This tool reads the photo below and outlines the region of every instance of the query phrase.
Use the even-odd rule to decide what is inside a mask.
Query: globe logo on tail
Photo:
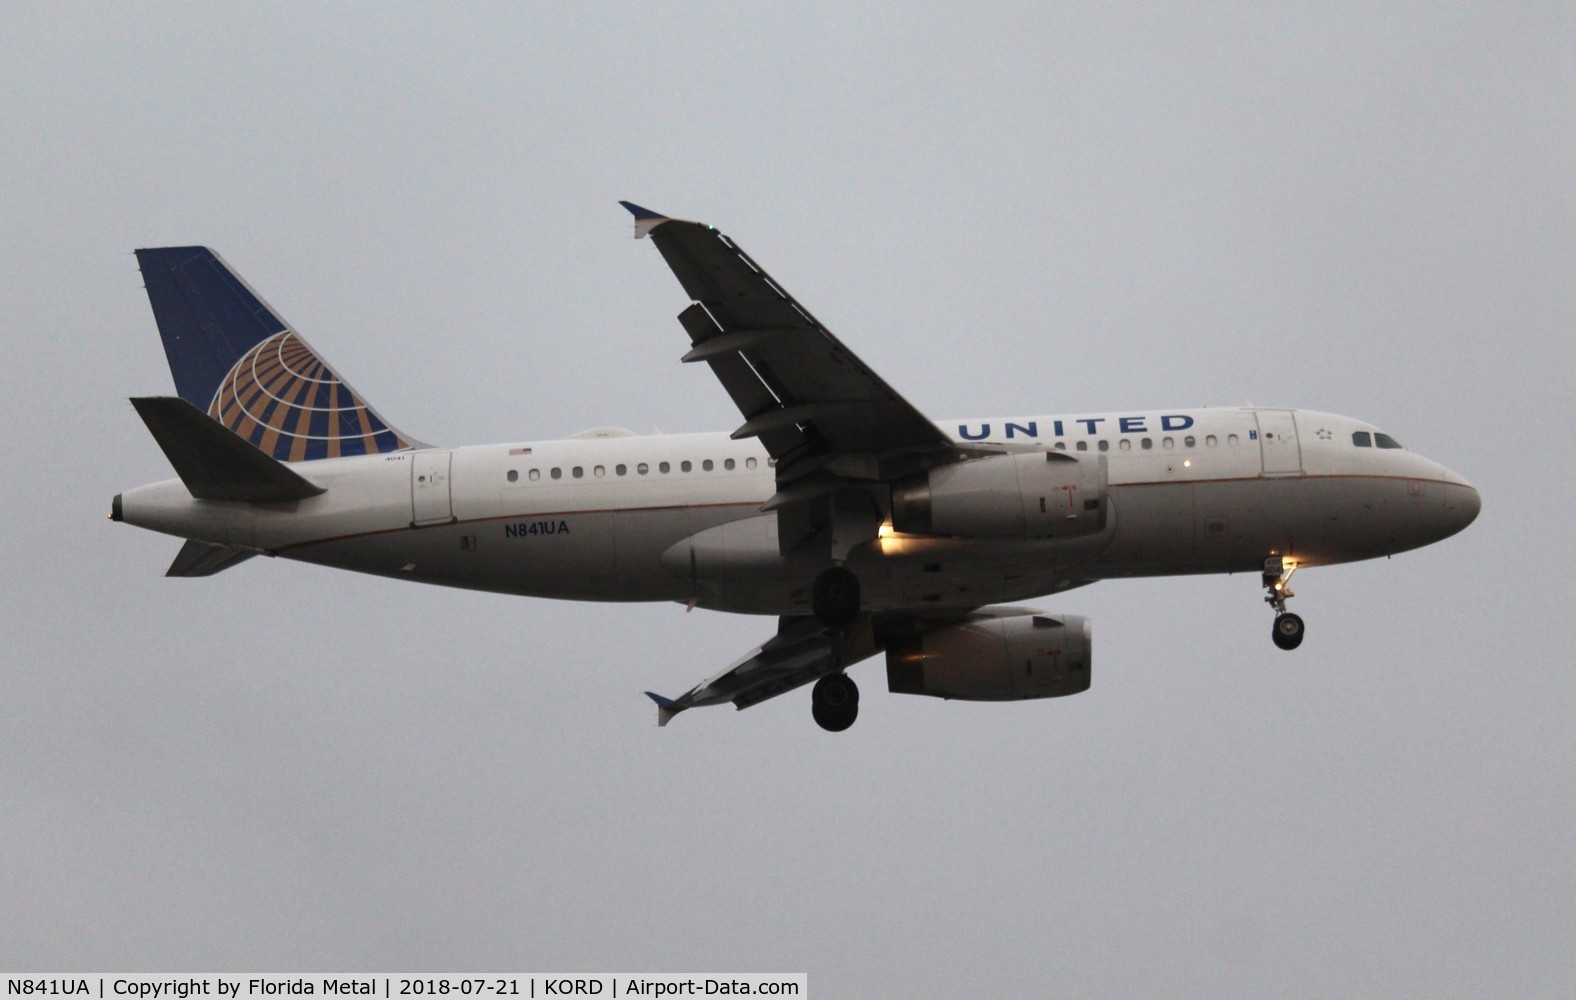
[[[293,330],[287,329],[264,339],[242,355],[223,379],[209,407],[208,414],[273,458],[290,462],[397,451],[411,446],[383,422]]]

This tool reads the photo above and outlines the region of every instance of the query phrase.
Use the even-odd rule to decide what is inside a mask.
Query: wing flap
[[[738,350],[714,353],[706,359],[709,367],[742,413],[748,416],[778,406],[779,402]],[[679,315],[679,320],[698,350],[724,336],[702,304],[694,303]],[[778,429],[761,435],[762,444],[772,456],[778,456],[802,450],[805,444],[805,436],[796,426]]]

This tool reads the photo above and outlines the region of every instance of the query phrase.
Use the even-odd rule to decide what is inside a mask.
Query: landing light
[[[909,553],[912,543],[910,539],[896,532],[889,519],[878,527],[877,547],[883,556],[901,556]]]

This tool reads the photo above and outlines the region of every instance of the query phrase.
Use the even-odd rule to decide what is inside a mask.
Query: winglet
[[[667,217],[627,201],[620,201],[621,205],[635,217],[635,239],[642,239],[658,226],[671,220]]]
[[[670,699],[650,691],[643,692],[658,706],[658,723],[659,727],[665,726],[681,709],[676,709],[672,707],[675,703],[673,699]]]

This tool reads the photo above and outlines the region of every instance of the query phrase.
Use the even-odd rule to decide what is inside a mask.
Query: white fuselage
[[[295,467],[327,492],[288,504],[264,505],[194,500],[178,479],[126,492],[121,503],[126,522],[179,536],[347,569],[459,587],[544,597],[620,601],[672,600],[745,613],[806,614],[815,565],[779,554],[777,515],[759,510],[775,491],[775,468],[759,443],[717,434],[600,437],[435,449],[316,461]],[[939,425],[961,446],[1063,451],[1105,457],[1111,516],[1099,533],[1071,539],[976,539],[882,533],[848,554],[871,610],[892,606],[974,607],[1042,595],[1101,578],[1258,570],[1272,554],[1305,566],[1365,559],[1425,545],[1462,529],[1478,513],[1478,495],[1461,476],[1405,448],[1355,445],[1354,434],[1378,432],[1363,422],[1323,412],[1235,408],[957,421]]]

